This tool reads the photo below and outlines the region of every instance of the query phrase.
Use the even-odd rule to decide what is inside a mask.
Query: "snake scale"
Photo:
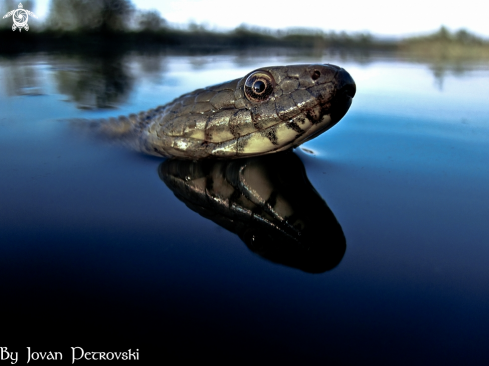
[[[265,67],[255,70],[240,78],[185,94],[167,104],[145,112],[112,119],[108,122],[134,138],[131,145],[138,150],[152,155],[184,159],[197,160],[207,158],[231,159],[255,156],[287,150],[315,137],[336,124],[346,114],[357,88],[350,74],[338,66],[327,64],[298,65]]]

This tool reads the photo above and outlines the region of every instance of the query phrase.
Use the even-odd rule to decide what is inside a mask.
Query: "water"
[[[2,346],[21,347],[43,345],[48,350],[68,352],[70,346],[94,344],[101,350],[139,348],[141,358],[155,352],[163,359],[171,357],[220,360],[232,362],[326,364],[488,364],[487,344],[489,340],[489,225],[489,148],[489,69],[482,65],[443,67],[386,58],[357,59],[282,55],[129,56],[108,58],[42,55],[0,60],[0,263],[2,326]],[[295,151],[305,168],[309,181],[328,206],[343,231],[347,249],[331,269],[314,274],[266,259],[249,249],[238,236],[188,208],[160,179],[162,159],[144,156],[94,137],[76,128],[65,119],[110,117],[146,110],[168,102],[182,93],[242,76],[259,66],[330,61],[347,69],[358,84],[351,110],[337,126]],[[324,237],[331,234],[324,226]]]

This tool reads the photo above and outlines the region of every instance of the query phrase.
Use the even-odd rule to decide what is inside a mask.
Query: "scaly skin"
[[[312,64],[270,67],[260,68],[241,78],[185,94],[165,105],[152,110],[127,117],[119,117],[119,124],[130,125],[129,131],[137,137],[137,149],[152,155],[195,160],[212,157],[227,159],[247,157],[272,153],[295,147],[325,131],[338,122],[348,110],[355,92],[355,82],[345,70],[333,65]],[[245,90],[245,83],[249,76],[257,72],[265,72],[272,77],[270,97],[262,101],[247,97]]]

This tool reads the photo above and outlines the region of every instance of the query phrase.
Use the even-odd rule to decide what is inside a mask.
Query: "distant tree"
[[[103,32],[119,31],[126,29],[129,25],[134,11],[134,7],[130,0],[52,0],[48,22],[48,26],[55,29],[64,30],[96,31]]]
[[[459,29],[455,34],[455,39],[460,42],[464,44],[483,44],[482,39],[470,33],[467,30],[463,29]]]
[[[144,31],[157,30],[167,26],[166,19],[162,18],[160,13],[156,10],[151,10],[145,11],[143,10],[138,12],[137,19],[137,28]]]
[[[76,102],[79,108],[86,109],[112,108],[126,101],[133,87],[134,80],[129,68],[121,59],[113,56],[105,57],[98,57],[94,57],[74,59],[75,68],[66,70],[57,70],[54,75],[57,86],[59,92],[70,96],[72,100]]]
[[[437,38],[441,40],[449,40],[451,37],[451,35],[449,31],[446,27],[442,25],[438,31],[434,34],[435,38]]]
[[[132,16],[134,12],[134,7],[132,3],[128,0],[98,0],[102,3],[101,10],[101,14],[102,22],[100,28],[102,31],[117,30],[122,30],[127,28],[130,22]]]

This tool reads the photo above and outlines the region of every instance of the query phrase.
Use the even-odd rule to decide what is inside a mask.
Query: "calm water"
[[[33,55],[0,61],[0,278],[2,321],[1,333],[2,346],[34,347],[43,344],[44,350],[69,351],[67,347],[93,343],[100,350],[140,348],[140,357],[159,351],[161,356],[238,362],[351,365],[370,364],[450,364],[481,365],[489,363],[489,123],[489,68],[479,65],[446,67],[379,58],[365,60],[276,56],[131,56],[107,58]],[[260,66],[330,61],[347,69],[358,84],[351,110],[337,126],[295,151],[300,169],[302,164],[312,185],[340,225],[346,242],[346,251],[333,252],[334,260],[315,274],[299,269],[293,253],[280,265],[256,253],[240,237],[187,207],[168,187],[164,177],[165,160],[144,156],[97,138],[70,124],[66,119],[110,117],[149,109],[168,102],[180,94],[241,76]],[[333,234],[326,221],[315,233],[329,240]]]

